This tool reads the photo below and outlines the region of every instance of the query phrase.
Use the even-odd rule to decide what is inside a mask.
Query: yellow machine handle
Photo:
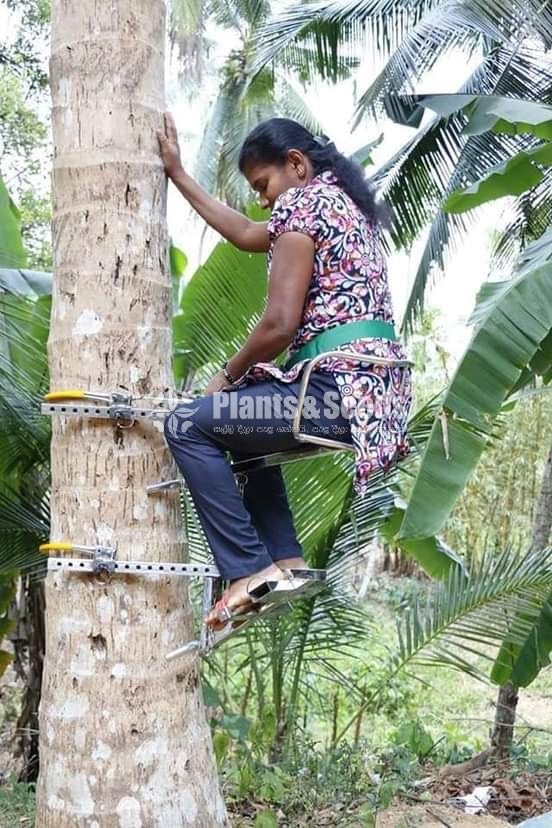
[[[86,396],[86,392],[81,389],[71,389],[69,390],[55,391],[47,393],[44,397],[44,400],[48,402],[60,401],[74,399],[84,399]]]
[[[68,552],[73,549],[73,544],[66,542],[51,542],[39,545],[39,552],[43,554],[47,554],[51,551],[55,551]]]

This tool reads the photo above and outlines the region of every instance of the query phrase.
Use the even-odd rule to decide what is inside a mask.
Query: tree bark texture
[[[164,107],[165,0],[54,0],[52,5],[51,88],[53,106],[54,278],[52,318],[48,348],[52,390],[75,388],[107,392],[126,388],[136,396],[161,394],[171,386],[171,301],[166,220],[166,180],[158,152],[155,131],[161,127]],[[184,578],[160,576],[97,576],[59,571],[48,575],[46,585],[46,656],[40,716],[41,765],[37,793],[37,828],[137,828],[227,825],[202,701],[197,656],[167,663],[165,653],[193,637],[191,612]],[[119,560],[181,561],[183,540],[178,494],[147,497],[145,485],[175,473],[162,433],[147,421],[123,431],[104,419],[52,418],[51,539],[116,547]]]
[[[491,742],[499,756],[508,756],[512,746],[518,699],[518,689],[511,682],[499,688],[496,705],[494,727]],[[537,551],[545,549],[549,540],[552,523],[552,447],[551,445],[544,470],[533,523],[532,544],[532,550]]]
[[[537,503],[533,525],[533,529],[532,548],[537,551],[545,549],[548,544],[552,527],[552,447],[551,445],[548,455],[543,474],[540,491]]]
[[[496,754],[500,757],[507,757],[510,753],[513,737],[518,699],[518,689],[511,683],[509,682],[504,685],[499,687],[497,698],[495,713],[494,726],[491,741],[492,746]]]

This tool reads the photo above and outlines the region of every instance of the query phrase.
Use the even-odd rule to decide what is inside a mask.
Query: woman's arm
[[[239,248],[251,252],[266,252],[269,248],[269,240],[267,230],[267,222],[255,222],[212,197],[185,172],[181,163],[177,132],[173,118],[168,112],[164,114],[165,130],[157,132],[161,155],[167,175],[200,216],[225,238]]]
[[[269,285],[267,306],[262,317],[239,352],[228,363],[227,369],[234,378],[241,377],[255,362],[270,361],[284,350],[291,342],[301,322],[306,295],[312,278],[314,257],[314,241],[309,237],[299,232],[288,232],[280,236],[275,243]]]

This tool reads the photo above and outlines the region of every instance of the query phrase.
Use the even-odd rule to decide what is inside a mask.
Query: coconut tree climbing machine
[[[205,655],[256,621],[277,615],[288,608],[276,594],[264,596],[253,609],[230,620],[222,630],[213,630],[206,624],[205,619],[220,596],[224,584],[216,567],[211,564],[117,560],[117,549],[100,545],[90,546],[67,540],[61,541],[52,540],[39,548],[41,552],[48,555],[48,570],[61,570],[78,573],[90,573],[107,581],[115,576],[128,574],[145,576],[159,574],[203,580],[201,628],[197,639],[184,643],[182,647],[166,654],[168,660],[193,651]],[[163,421],[176,403],[193,402],[193,398],[177,397],[134,398],[125,391],[115,391],[109,394],[77,389],[48,392],[41,406],[41,413],[51,416],[99,418],[109,420],[122,429],[130,428],[140,420]],[[292,433],[297,442],[297,448],[233,462],[231,466],[238,483],[249,472],[265,467],[293,462],[329,452],[355,450],[351,444],[306,433],[301,428],[307,386],[312,372],[323,359],[333,357],[389,367],[409,367],[410,361],[359,355],[341,350],[320,353],[305,364],[300,385],[297,404],[292,425]],[[154,482],[146,488],[148,495],[158,496],[175,489],[187,491],[183,479],[176,479]],[[306,585],[303,595],[312,595],[324,588],[325,572],[312,570],[312,583]],[[81,557],[71,557],[73,552]]]

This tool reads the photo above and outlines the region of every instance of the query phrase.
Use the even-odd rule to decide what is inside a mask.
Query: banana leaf
[[[497,656],[491,672],[491,680],[500,685],[511,682],[518,687],[526,687],[530,685],[542,668],[550,664],[550,654],[552,650],[552,593],[544,601],[540,613],[535,617],[527,617],[526,613],[521,612],[519,617],[513,617],[514,626],[519,626],[520,621],[530,624],[523,644],[511,640],[510,631],[506,633],[505,640]]]
[[[21,239],[20,222],[20,213],[10,196],[0,175],[0,266],[10,268],[24,268],[26,263],[26,256]]]
[[[6,291],[13,294],[31,296],[38,295],[51,294],[52,288],[52,275],[51,273],[21,269],[14,269],[0,268],[0,290]]]
[[[409,556],[415,559],[425,571],[432,577],[439,580],[446,578],[451,570],[456,568],[465,573],[465,566],[461,558],[439,538],[435,536],[418,539],[412,539],[396,540],[395,537],[404,518],[405,509],[396,505],[387,519],[380,529],[381,536],[389,542],[397,546]]]
[[[552,353],[543,351],[542,344],[550,342],[549,336],[552,329],[552,230],[527,248],[517,274],[512,280],[491,293],[487,291],[479,298],[477,312],[479,325],[445,395],[440,414],[435,418],[430,439],[424,453],[399,533],[401,539],[421,539],[437,534],[445,522],[491,436],[494,421],[502,406],[517,387],[525,369],[531,366],[537,354],[544,358],[539,366],[539,372],[548,371],[552,365]]]
[[[464,129],[466,135],[478,135],[488,131],[513,135],[521,133],[530,133],[536,137],[546,140],[552,140],[552,106],[518,98],[493,95],[448,94],[435,94],[433,95],[391,95],[386,98],[386,111],[396,123],[409,126],[419,126],[426,108],[430,109],[442,117],[448,117],[460,111],[467,116],[468,122]]]
[[[552,143],[546,143],[532,149],[517,153],[511,158],[491,168],[489,172],[468,188],[457,190],[448,197],[443,206],[444,211],[451,213],[461,213],[479,206],[485,203],[499,199],[509,195],[519,195],[538,185],[544,178],[544,174],[539,168],[539,164],[547,166],[552,165]]]

